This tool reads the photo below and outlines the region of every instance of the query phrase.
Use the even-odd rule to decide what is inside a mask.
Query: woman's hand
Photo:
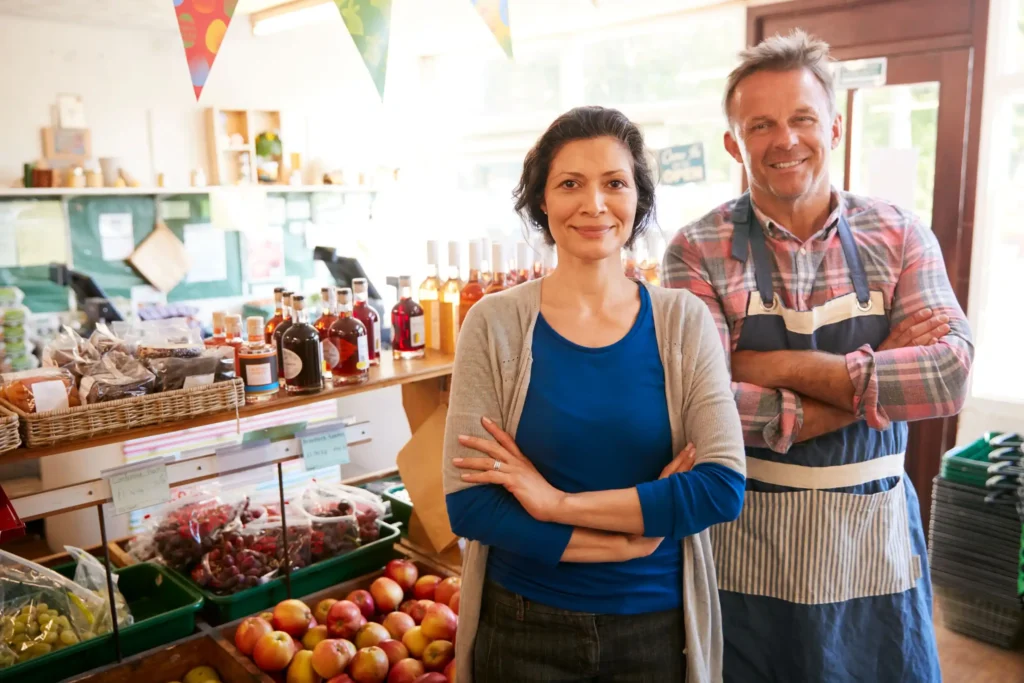
[[[486,431],[494,437],[495,441],[463,435],[459,436],[460,444],[483,453],[489,457],[465,458],[456,458],[452,461],[457,467],[467,470],[474,470],[461,475],[464,481],[481,484],[494,484],[502,486],[512,493],[531,516],[540,521],[551,521],[555,510],[567,495],[549,484],[519,449],[512,438],[487,417],[482,417],[481,422]]]
[[[696,452],[694,446],[690,442],[662,471],[658,479],[663,479],[676,473],[689,471],[694,464]],[[664,539],[660,538],[650,538],[640,535],[627,536],[629,559],[648,556],[654,553]]]

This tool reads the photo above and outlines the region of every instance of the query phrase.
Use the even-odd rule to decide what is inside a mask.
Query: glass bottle
[[[622,251],[622,260],[624,273],[627,278],[638,280],[642,278],[637,267],[636,257],[634,251],[627,249]]]
[[[367,332],[370,365],[375,366],[380,365],[381,351],[381,330],[380,317],[368,302],[368,281],[364,278],[356,278],[352,280],[355,303],[353,311],[353,317],[362,322]]]
[[[283,311],[283,295],[286,290],[282,287],[278,287],[274,289],[275,314],[267,322],[264,330],[265,340],[267,344],[273,344],[274,340],[273,334],[277,327],[284,320]]]
[[[419,302],[424,311],[425,335],[425,347],[434,350],[439,350],[441,346],[441,326],[439,292],[441,285],[438,275],[439,247],[439,241],[432,240],[427,243],[427,261],[428,273],[426,279],[418,286]]]
[[[241,317],[240,315],[226,315],[226,334],[225,341],[223,345],[230,348],[236,376],[240,374],[239,357],[239,351],[245,340],[243,336]]]
[[[293,322],[282,336],[282,353],[284,364],[285,387],[288,392],[298,394],[319,392],[323,389],[323,355],[319,333],[309,322],[304,307],[304,296],[297,295],[292,298]]]
[[[503,291],[508,288],[506,282],[506,274],[505,270],[507,267],[504,257],[504,245],[498,243],[494,243],[492,249],[492,263],[497,264],[492,275],[491,283],[485,288],[485,294],[491,294]]]
[[[543,250],[539,250],[535,255],[532,267],[531,279],[539,279],[545,276],[544,254]]]
[[[461,290],[460,297],[459,325],[460,330],[471,307],[484,296],[484,288],[480,280],[481,257],[480,250],[480,242],[472,241],[469,245],[469,279]]]
[[[324,361],[323,371],[325,379],[331,379],[331,365],[328,361],[329,345],[327,339],[331,325],[337,320],[337,290],[333,287],[326,287],[321,289],[321,295],[323,303],[322,314],[314,323],[314,327],[319,333],[321,342],[324,347],[323,351]]]
[[[552,247],[545,257],[544,275],[550,275],[557,267],[558,257],[556,245]]]
[[[213,336],[203,341],[207,348],[219,347],[224,345],[226,340],[226,333],[225,320],[226,314],[222,311],[217,311],[212,314],[212,318]]]
[[[353,316],[352,289],[342,287],[338,292],[338,316],[329,329],[329,335],[324,344],[325,353],[329,348],[332,378],[335,385],[357,384],[367,380],[369,376],[369,348],[367,327]]]
[[[392,310],[392,346],[394,358],[403,360],[423,358],[425,354],[425,324],[423,308],[412,298],[412,276],[404,275],[399,277],[399,300]]]
[[[521,284],[529,280],[531,275],[530,260],[530,245],[524,241],[517,244],[517,269],[515,275],[515,284]]]
[[[479,279],[484,289],[491,283],[493,268],[494,264],[489,261],[492,254],[492,244],[490,239],[486,238],[480,239],[481,267]]]
[[[463,284],[460,278],[459,265],[461,258],[460,244],[456,242],[449,242],[449,255],[448,279],[443,283],[440,296],[441,312],[441,351],[446,354],[454,355],[459,328],[460,312],[460,294]]]
[[[238,355],[240,372],[239,374],[244,383],[245,403],[256,403],[270,400],[278,395],[279,385],[276,349],[265,341],[265,329],[262,316],[252,316],[247,319],[248,342],[240,347]]]
[[[293,323],[293,293],[288,291],[283,292],[282,320],[275,328],[273,333],[271,342],[277,350],[278,356],[279,379],[284,379],[284,366],[282,350],[282,337],[284,333]]]

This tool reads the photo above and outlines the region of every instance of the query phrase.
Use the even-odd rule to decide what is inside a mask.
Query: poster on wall
[[[189,224],[184,226],[184,244],[191,258],[191,266],[185,280],[190,283],[203,282],[220,282],[227,279],[226,235],[224,231],[213,228],[210,224]]]
[[[132,213],[118,213],[114,214],[100,214],[98,223],[103,261],[122,261],[128,258],[135,249],[133,218]]]
[[[701,141],[687,145],[675,146],[660,150],[659,155],[660,185],[666,185],[677,186],[692,183],[702,182],[706,179],[704,150]]]
[[[257,232],[246,233],[244,237],[246,264],[248,270],[246,279],[250,282],[271,281],[280,281],[285,275],[284,238],[283,228],[268,228]]]

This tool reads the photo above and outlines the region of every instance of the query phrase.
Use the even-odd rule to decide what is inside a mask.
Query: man
[[[723,617],[725,681],[829,682],[833,681],[912,682],[940,680],[932,618],[926,544],[916,494],[903,466],[908,421],[957,414],[964,400],[973,351],[967,323],[948,282],[939,246],[931,232],[912,214],[889,203],[831,189],[828,163],[842,136],[842,119],[837,112],[826,44],[798,32],[785,37],[776,36],[741,54],[743,63],[730,74],[724,102],[729,127],[724,146],[745,169],[751,190],[678,232],[665,256],[666,285],[687,288],[707,302],[715,318],[732,365],[734,392],[744,428],[748,474],[744,511],[738,520],[712,529]]]

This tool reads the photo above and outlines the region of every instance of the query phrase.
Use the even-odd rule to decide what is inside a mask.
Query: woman
[[[600,681],[713,681],[721,679],[721,625],[707,526],[737,518],[745,485],[741,428],[718,335],[707,307],[687,292],[652,288],[624,277],[620,250],[633,244],[654,217],[654,185],[639,129],[616,110],[584,106],[557,118],[528,154],[516,193],[516,211],[558,251],[558,266],[550,276],[483,299],[468,314],[458,342],[445,436],[445,483],[451,528],[471,541],[465,553],[457,657],[459,682]]]

